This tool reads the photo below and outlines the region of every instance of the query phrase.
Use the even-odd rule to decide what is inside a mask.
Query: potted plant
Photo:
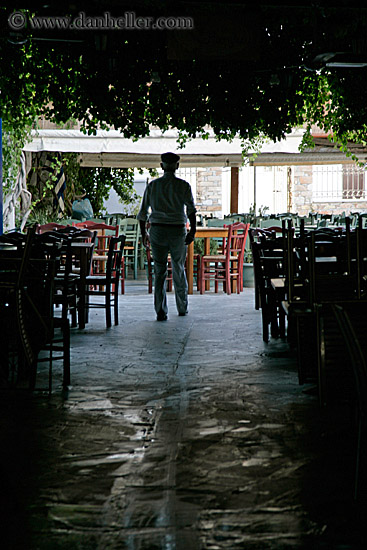
[[[244,287],[255,287],[254,277],[253,260],[251,248],[249,240],[247,240],[244,254],[243,271],[243,281]]]

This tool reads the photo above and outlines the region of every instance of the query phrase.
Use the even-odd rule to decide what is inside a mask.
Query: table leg
[[[210,255],[210,237],[204,237],[204,255]],[[208,291],[210,290],[210,280],[206,280],[205,283],[205,290]]]
[[[84,329],[87,321],[88,323],[88,310],[86,307],[86,280],[88,265],[88,252],[84,250],[80,252],[79,260],[80,258],[80,286],[79,293],[78,316],[79,328]]]
[[[187,274],[188,290],[188,294],[193,294],[193,268],[194,246],[194,242],[192,242],[187,248],[187,271],[186,276]]]

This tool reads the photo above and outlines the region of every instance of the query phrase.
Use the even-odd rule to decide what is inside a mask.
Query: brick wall
[[[197,171],[196,200],[196,205],[198,212],[208,215],[212,214],[213,216],[217,217],[221,215],[222,207],[222,168],[198,168]]]
[[[292,195],[292,204],[290,210],[293,212],[297,212],[300,216],[308,215],[311,209],[312,203],[312,166],[294,166],[294,173]]]

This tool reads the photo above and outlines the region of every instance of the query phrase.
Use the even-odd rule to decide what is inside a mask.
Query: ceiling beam
[[[159,168],[161,161],[159,154],[120,153],[82,153],[78,156],[81,167],[100,167],[123,168]],[[184,154],[180,152],[180,167],[224,167],[241,166],[243,161],[241,154],[202,154],[194,155]]]

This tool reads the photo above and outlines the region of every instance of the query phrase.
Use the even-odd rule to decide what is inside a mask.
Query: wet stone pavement
[[[190,315],[178,318],[173,295],[169,296],[169,321],[162,323],[155,322],[151,295],[137,285],[130,285],[120,301],[120,324],[106,331],[103,311],[92,310],[86,330],[72,329],[72,386],[63,394],[61,387],[61,367],[55,363],[52,396],[39,389],[33,396],[23,392],[2,392],[0,408],[1,462],[1,548],[32,550],[109,550],[336,549],[340,550],[365,548],[365,506],[352,503],[353,434],[347,408],[339,406],[322,413],[310,388],[298,385],[296,361],[285,342],[273,340],[266,346],[261,339],[261,314],[254,310],[254,289],[246,289],[240,296],[209,293],[190,297]],[[47,366],[40,364],[37,387],[47,387]]]

